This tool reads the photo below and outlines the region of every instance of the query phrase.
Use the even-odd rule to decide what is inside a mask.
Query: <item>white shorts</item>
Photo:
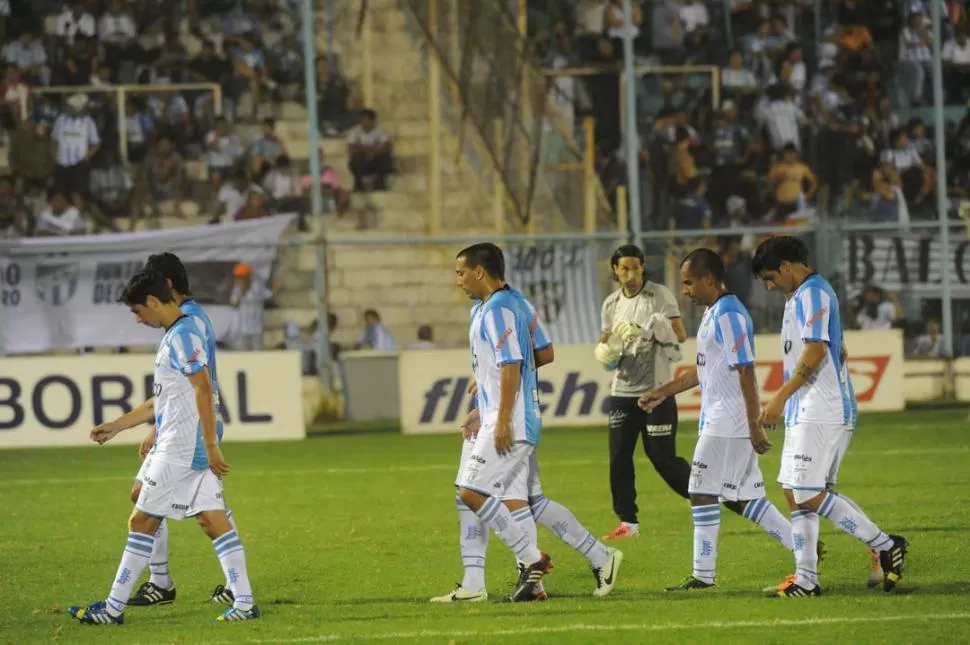
[[[515,442],[509,453],[503,456],[497,454],[494,444],[494,437],[491,432],[480,432],[471,447],[470,453],[466,458],[466,446],[463,446],[463,459],[456,482],[456,486],[473,490],[487,496],[493,496],[503,500],[514,499],[528,500],[529,477],[535,446],[524,442]]]
[[[512,483],[508,486],[505,494],[499,498],[503,500],[527,500],[543,495],[536,453],[534,449],[529,458],[528,470],[518,474]],[[471,458],[475,443],[475,438],[463,440],[458,472],[456,476],[455,486],[460,486],[462,471],[466,462]]]
[[[827,488],[831,488],[837,483],[840,467],[854,434],[854,427],[848,425],[843,427],[843,432],[838,445],[835,458],[831,465],[826,478],[826,484]]]
[[[150,456],[144,461],[139,473],[142,486],[135,508],[149,515],[180,520],[208,511],[220,511],[225,510],[222,480],[209,469],[197,470],[155,459]]]
[[[848,444],[846,426],[839,424],[826,424],[803,422],[786,429],[778,480],[783,487],[794,491],[819,492],[825,490],[827,484],[832,482],[829,478],[837,476],[839,463]]]
[[[750,439],[743,437],[721,437],[701,434],[695,448],[688,491],[691,494],[715,496],[722,500],[733,501],[746,501],[765,497],[765,484],[758,462],[758,456],[753,449]]]

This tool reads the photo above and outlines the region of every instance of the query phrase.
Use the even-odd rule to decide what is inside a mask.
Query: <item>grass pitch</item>
[[[690,573],[692,527],[687,504],[668,490],[640,453],[638,465],[642,537],[616,543],[627,555],[614,594],[607,599],[592,599],[593,580],[583,559],[540,527],[540,543],[557,565],[547,578],[550,601],[523,605],[487,604],[432,606],[426,600],[448,591],[461,576],[452,485],[460,447],[456,436],[405,437],[390,433],[317,437],[299,443],[227,444],[225,453],[234,470],[226,481],[227,496],[246,545],[250,571],[263,619],[248,624],[213,624],[220,609],[206,598],[223,577],[210,545],[194,522],[172,523],[170,561],[179,599],[171,606],[128,609],[124,627],[86,627],[71,622],[65,607],[105,598],[125,542],[129,487],[138,465],[134,447],[0,451],[0,643],[22,645],[36,643],[343,643],[668,643],[953,643],[970,641],[970,437],[964,411],[911,411],[895,415],[864,415],[840,477],[841,486],[883,529],[906,536],[911,544],[909,567],[898,591],[890,595],[864,588],[869,562],[865,547],[821,520],[829,555],[820,567],[824,597],[798,600],[765,599],[759,590],[792,571],[791,557],[755,526],[725,510],[722,518],[717,590],[671,596],[661,590]],[[546,495],[569,506],[594,532],[603,534],[616,524],[610,509],[605,428],[547,430],[539,453]],[[488,590],[495,600],[507,592],[515,574],[510,555],[493,535],[489,551]],[[774,434],[775,449],[762,460],[762,471],[774,481],[782,435]],[[695,434],[689,421],[682,428],[678,453],[690,457]],[[782,508],[781,491],[770,485],[769,498]]]

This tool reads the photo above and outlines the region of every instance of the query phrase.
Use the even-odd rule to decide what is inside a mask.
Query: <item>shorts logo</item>
[[[172,504],[171,507],[173,510],[180,511],[185,511],[189,509],[189,506],[185,504]]]
[[[662,425],[647,425],[647,432],[648,436],[668,436],[672,434],[673,430],[673,424],[664,424]]]
[[[731,483],[723,483],[722,486],[725,489],[732,490],[736,490],[737,486]]]
[[[143,481],[143,483],[153,487],[158,485],[155,481],[150,479],[146,477]]]
[[[795,461],[807,462],[809,463],[813,461],[813,459],[811,456],[803,454],[796,454],[791,458]]]
[[[789,354],[792,348],[792,341],[790,340],[785,340],[783,346],[783,350],[785,355]]]
[[[705,366],[706,366],[706,358],[705,354],[701,353],[698,353],[696,359],[696,365],[700,367]]]
[[[483,465],[486,463],[486,459],[482,457],[477,455],[472,455],[471,459],[476,462]]]
[[[698,469],[701,470],[706,470],[708,467],[708,465],[698,461],[694,461],[692,465],[693,467]]]

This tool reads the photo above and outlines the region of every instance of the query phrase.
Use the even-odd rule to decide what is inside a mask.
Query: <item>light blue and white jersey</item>
[[[55,120],[51,134],[51,138],[57,145],[56,160],[58,165],[68,167],[73,166],[85,161],[90,150],[101,143],[96,124],[92,117],[85,114],[74,116],[67,114],[62,114]]]
[[[157,437],[152,454],[154,459],[201,471],[207,467],[200,416],[196,403],[195,392],[188,377],[208,368],[209,361],[204,333],[190,316],[182,315],[165,333],[156,353],[154,375],[154,408]]]
[[[798,288],[786,304],[783,319],[782,332],[784,374],[786,382],[794,372],[807,342],[825,342],[827,349],[824,358],[813,376],[788,399],[785,410],[785,423],[787,428],[801,422],[844,425],[849,423],[852,412],[851,398],[844,377],[841,361],[842,335],[842,322],[838,298],[829,283],[819,275],[813,273]]]
[[[497,423],[500,399],[502,367],[509,364],[519,364],[520,386],[512,411],[512,441],[538,445],[541,435],[542,425],[538,400],[537,374],[534,360],[530,326],[534,315],[526,304],[525,299],[506,286],[492,294],[486,301],[473,305],[469,336],[474,374],[478,387],[478,404],[483,433],[491,431]]]
[[[737,370],[741,366],[754,364],[754,332],[751,317],[741,301],[734,294],[724,294],[705,311],[697,335],[697,347],[696,366],[701,395],[701,408],[698,433],[712,436],[748,438],[749,434],[748,416]]]
[[[529,331],[534,350],[541,350],[549,347],[552,343],[548,330],[545,325],[539,318],[536,307],[519,291],[511,287],[507,287],[510,293],[520,300],[527,308],[530,314],[529,321]]]
[[[204,335],[204,342],[206,353],[208,357],[208,368],[213,391],[217,415],[221,414],[222,399],[218,384],[216,353],[216,335],[211,322],[201,305],[193,298],[188,298],[180,305],[180,309],[185,315],[189,316]],[[217,419],[217,432],[218,438],[221,442],[224,428],[221,415]]]

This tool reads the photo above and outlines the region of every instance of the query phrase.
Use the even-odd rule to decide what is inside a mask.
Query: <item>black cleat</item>
[[[170,604],[174,602],[176,598],[176,591],[175,587],[168,590],[162,588],[150,582],[144,582],[128,603],[129,606],[141,606],[164,605]]]
[[[683,582],[678,585],[664,588],[666,592],[672,592],[699,589],[707,589],[716,587],[715,583],[707,583],[691,575],[686,578]]]
[[[210,601],[228,605],[232,605],[234,601],[234,597],[232,591],[228,588],[221,584],[216,586],[211,596]]]
[[[879,554],[881,567],[884,575],[883,586],[883,590],[888,593],[894,590],[898,582],[902,577],[908,551],[908,542],[903,537],[894,535],[888,536],[893,540],[893,544],[888,550],[884,551]]]
[[[519,581],[516,588],[507,600],[510,602],[527,602],[541,599],[537,589],[544,576],[552,567],[552,563],[550,557],[543,552],[539,561],[527,567],[523,567],[520,571]]]
[[[783,587],[777,590],[772,596],[782,598],[796,598],[803,597],[822,596],[822,589],[817,585],[811,589],[806,589],[798,585],[792,579]]]

